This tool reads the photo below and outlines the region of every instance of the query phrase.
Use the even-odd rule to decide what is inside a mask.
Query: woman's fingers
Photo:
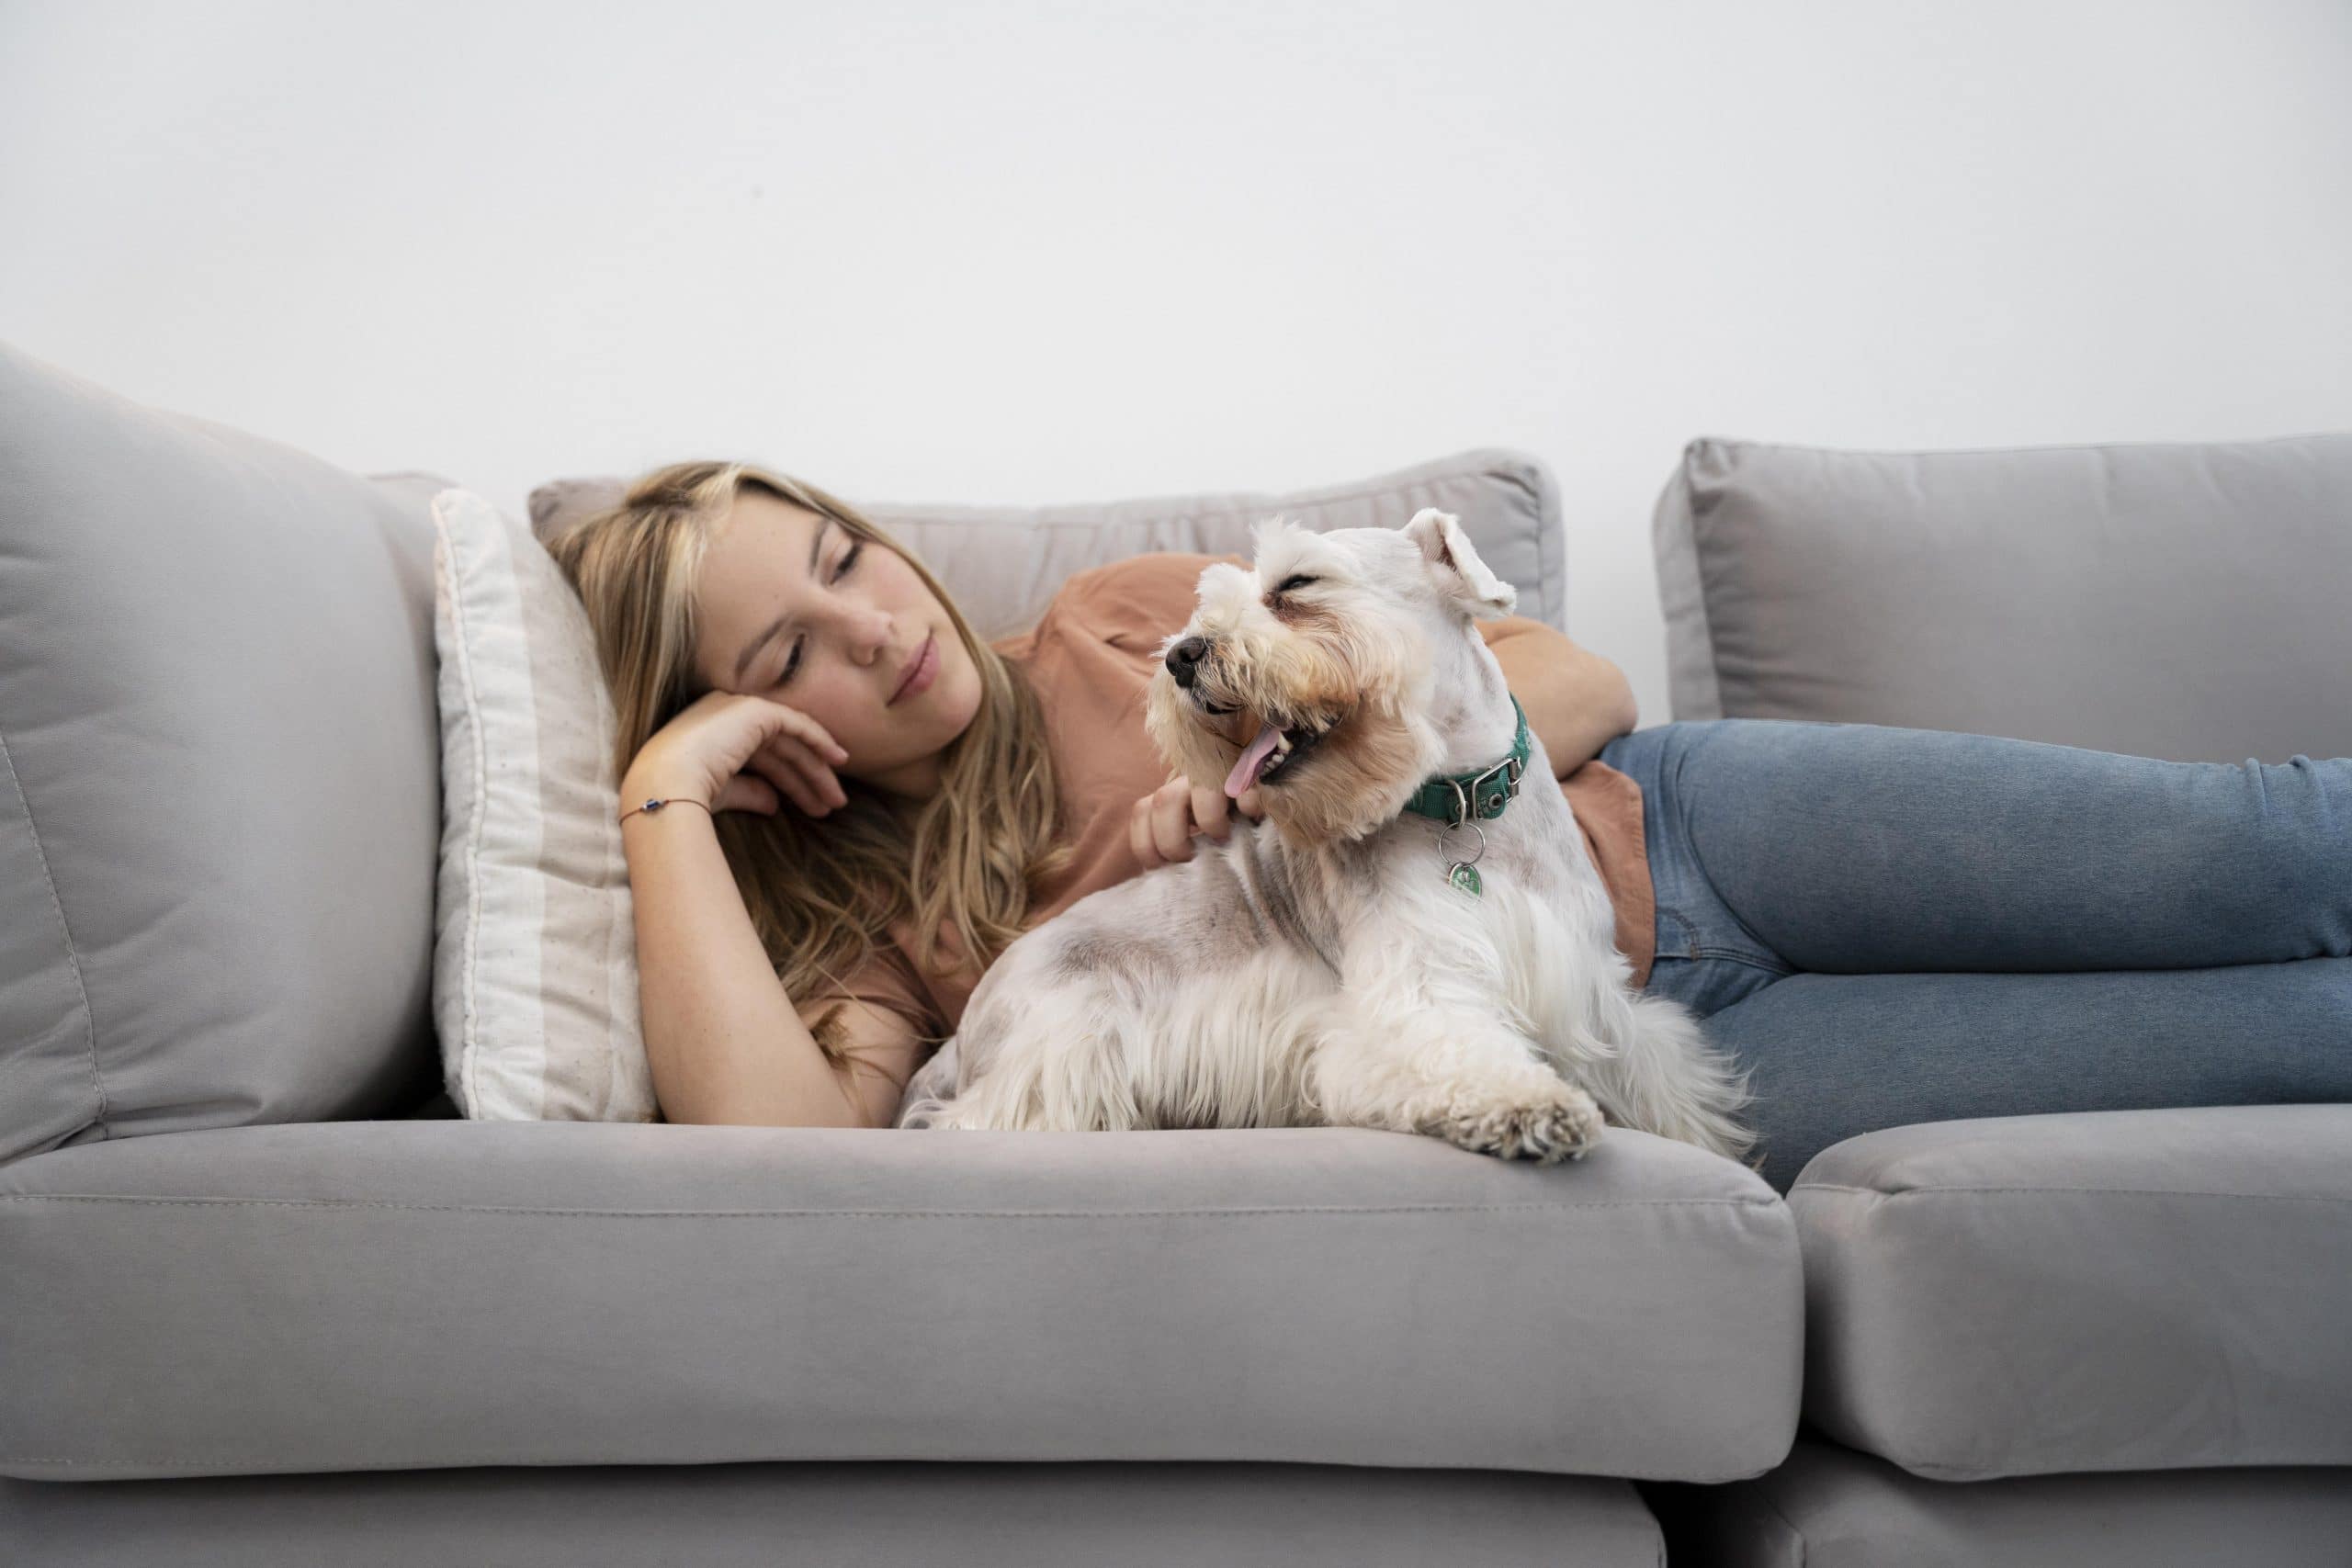
[[[755,755],[752,770],[768,781],[780,797],[789,800],[803,816],[815,817],[822,814],[816,797],[814,786],[804,772],[766,752]]]
[[[1231,829],[1227,799],[1220,787],[1188,786],[1193,819],[1199,830],[1206,832],[1221,843],[1229,839]]]
[[[1204,832],[1221,843],[1230,840],[1233,812],[1238,809],[1255,817],[1256,790],[1246,792],[1238,801],[1229,801],[1220,788],[1196,787],[1180,774],[1153,793],[1136,800],[1130,818],[1130,848],[1138,863],[1147,868],[1193,858],[1193,838]]]
[[[846,802],[846,795],[831,768],[818,757],[806,741],[776,741],[764,746],[759,755],[767,765],[760,771],[806,815],[821,818]]]
[[[1180,781],[1159,790],[1152,798],[1150,818],[1154,840],[1163,859],[1171,862],[1188,861],[1193,852],[1191,842],[1192,818],[1188,787]]]
[[[798,739],[830,765],[839,765],[847,760],[846,751],[824,728],[800,710],[779,704],[771,704],[782,715],[780,733]]]
[[[1149,826],[1149,810],[1155,796],[1146,795],[1137,799],[1131,809],[1130,827],[1130,848],[1138,864],[1148,870],[1161,863]]]
[[[814,758],[804,753],[790,755],[790,764],[796,768],[811,804],[808,808],[813,816],[824,816],[846,803],[846,794],[831,770]]]

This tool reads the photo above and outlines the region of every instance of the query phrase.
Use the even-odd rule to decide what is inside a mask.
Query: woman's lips
[[[903,684],[889,701],[892,705],[908,696],[917,694],[927,687],[936,674],[937,658],[934,635],[928,635]]]

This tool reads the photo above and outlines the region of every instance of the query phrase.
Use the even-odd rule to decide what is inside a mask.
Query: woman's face
[[[855,537],[836,522],[763,491],[745,490],[714,534],[698,588],[697,673],[708,688],[761,696],[803,711],[825,728],[849,755],[836,772],[910,797],[934,794],[940,779],[939,753],[970,724],[980,704],[981,681],[942,604],[905,559],[885,547]],[[929,637],[938,665],[925,689],[891,700]]]

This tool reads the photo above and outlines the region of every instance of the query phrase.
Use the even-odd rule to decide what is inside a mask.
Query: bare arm
[[[1549,759],[1558,780],[1598,755],[1610,739],[1634,730],[1638,721],[1637,705],[1628,679],[1614,663],[1577,645],[1555,628],[1529,617],[1512,616],[1476,623]]]
[[[656,1097],[668,1122],[842,1126],[874,1125],[871,1111],[825,1058],[778,981],[752,923],[707,812],[684,806],[633,815],[622,826],[634,910],[643,1032]],[[621,791],[623,800],[661,793],[633,779]]]

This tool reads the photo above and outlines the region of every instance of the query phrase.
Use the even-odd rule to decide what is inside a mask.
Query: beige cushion
[[[449,1097],[469,1119],[652,1121],[657,1113],[639,1014],[632,909],[618,819],[615,722],[584,607],[529,528],[464,489],[446,489],[433,498],[443,800],[434,961],[434,1010]]]

